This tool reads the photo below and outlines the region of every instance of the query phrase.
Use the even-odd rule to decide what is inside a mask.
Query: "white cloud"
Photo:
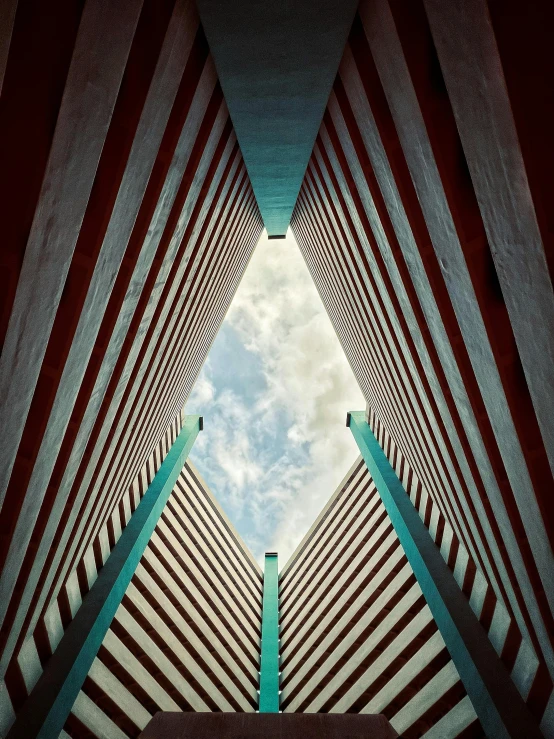
[[[213,401],[215,394],[215,389],[212,383],[209,379],[208,373],[209,371],[209,358],[204,366],[204,370],[200,375],[195,385],[194,389],[195,401],[199,406],[203,406]]]
[[[266,387],[247,400],[242,396],[240,382],[232,388],[218,387],[216,376],[225,384],[225,373],[210,360],[203,370],[187,406],[189,412],[210,412],[209,435],[205,431],[194,450],[195,462],[252,550],[259,559],[265,550],[278,550],[282,566],[302,538],[357,456],[357,448],[345,425],[346,411],[364,408],[364,400],[298,248],[290,233],[286,240],[269,242],[264,234],[258,245],[226,318],[227,325],[235,331],[248,351],[243,362],[257,360]]]

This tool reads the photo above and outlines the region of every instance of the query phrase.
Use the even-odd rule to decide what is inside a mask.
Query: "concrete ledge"
[[[336,714],[325,714],[265,713],[190,713],[158,712],[140,735],[138,739],[220,739],[285,739],[344,739],[395,739],[398,735],[384,715]]]

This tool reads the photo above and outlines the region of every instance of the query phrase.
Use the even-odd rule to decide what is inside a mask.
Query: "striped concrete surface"
[[[490,637],[546,736],[554,736],[554,598],[552,437],[550,427],[554,397],[551,372],[554,343],[552,328],[551,231],[543,204],[552,176],[545,127],[553,122],[548,79],[553,67],[541,45],[551,12],[537,3],[526,9],[512,2],[504,13],[498,3],[475,0],[462,9],[456,2],[369,0],[360,4],[293,215],[292,229],[367,401],[370,425],[386,436],[392,454],[402,459],[407,489]],[[522,70],[514,57],[515,48],[526,49]]]
[[[188,461],[180,476],[64,728],[65,735],[78,739],[89,736],[137,737],[157,711],[198,711],[253,712],[257,710],[261,630],[262,572],[192,464]]]
[[[280,574],[281,640],[281,707],[284,712],[383,713],[396,731],[404,737],[441,736],[445,738],[483,736],[478,720],[364,462],[360,456]]]
[[[61,2],[53,9],[22,0],[14,16],[3,82],[3,106],[0,112],[3,219],[7,224],[1,257],[3,286],[0,328],[3,346],[0,368],[1,461],[0,483],[0,734],[5,733],[117,540],[181,426],[181,411],[230,303],[263,226],[194,3],[188,0],[141,1],[114,5],[95,0]],[[85,695],[78,699],[85,712],[96,712]],[[256,657],[256,644],[249,646],[250,660]]]

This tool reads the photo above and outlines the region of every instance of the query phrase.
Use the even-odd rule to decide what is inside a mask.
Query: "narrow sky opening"
[[[285,563],[358,454],[357,446],[344,424],[347,410],[365,407],[364,399],[290,229],[285,240],[268,240],[266,232],[262,236],[186,406],[186,412],[204,415],[205,427],[190,456],[236,528],[260,563],[266,550],[279,551],[280,560]]]

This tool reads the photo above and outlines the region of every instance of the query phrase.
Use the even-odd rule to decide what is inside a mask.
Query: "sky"
[[[358,456],[357,446],[344,421],[348,410],[362,410],[366,404],[290,229],[285,240],[268,240],[264,231],[186,405],[186,413],[204,415],[204,427],[189,456],[257,560],[261,563],[265,551],[278,551],[280,566],[283,566]]]

